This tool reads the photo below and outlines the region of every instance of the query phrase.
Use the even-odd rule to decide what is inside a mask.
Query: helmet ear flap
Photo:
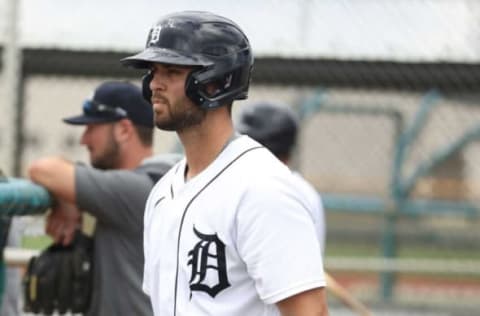
[[[245,81],[248,88],[249,76],[245,77],[244,71],[244,67],[238,67],[234,69],[230,69],[218,64],[212,67],[202,68],[191,72],[187,78],[185,86],[186,95],[196,104],[202,108],[207,109],[214,108],[228,104],[236,100],[247,99],[247,92],[245,86]]]
[[[153,74],[152,71],[150,71],[142,77],[142,94],[144,98],[147,102],[151,103],[151,101],[152,93],[150,88],[150,84],[153,78]]]

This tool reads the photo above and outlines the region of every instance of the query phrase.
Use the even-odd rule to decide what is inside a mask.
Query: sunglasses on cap
[[[97,102],[93,100],[86,100],[83,104],[83,112],[87,115],[96,116],[113,117],[121,119],[124,118],[128,118],[128,112],[122,108],[118,107],[113,107],[103,104]]]

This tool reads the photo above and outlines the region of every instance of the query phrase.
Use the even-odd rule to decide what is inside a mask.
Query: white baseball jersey
[[[155,316],[225,315],[234,316],[257,315],[280,315],[275,302],[307,290],[325,286],[321,252],[314,225],[303,193],[295,187],[292,172],[267,150],[246,135],[233,140],[204,171],[185,183],[184,175],[186,164],[185,160],[179,162],[156,185],[148,198],[144,220],[144,245],[145,263],[143,287],[146,293],[150,296]]]
[[[322,254],[324,253],[326,236],[325,214],[322,201],[320,196],[316,189],[298,173],[294,171],[293,175],[294,175],[295,186],[303,192],[306,198],[306,202],[310,203],[309,209],[317,231],[317,236],[322,250]]]

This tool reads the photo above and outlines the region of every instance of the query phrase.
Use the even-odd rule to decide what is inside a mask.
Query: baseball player
[[[147,201],[144,222],[144,248],[145,262],[143,288],[150,297],[156,316],[215,315],[243,316],[248,315],[326,315],[325,281],[320,247],[303,193],[291,187],[294,182],[291,171],[264,147],[247,136],[240,136],[235,133],[231,116],[232,102],[247,97],[253,58],[249,41],[238,25],[226,18],[207,12],[185,11],[164,16],[150,29],[145,50],[121,61],[126,65],[147,69],[148,73],[143,80],[144,95],[153,105],[156,127],[177,132],[185,151],[185,158],[178,163],[155,185]]]
[[[91,292],[91,300],[86,315],[92,316],[115,315],[153,315],[149,299],[141,289],[143,265],[142,238],[143,216],[146,199],[156,180],[172,166],[168,161],[156,161],[152,158],[153,124],[153,112],[150,104],[144,100],[140,88],[128,82],[109,81],[101,84],[95,90],[93,97],[84,101],[82,114],[64,119],[67,124],[86,126],[81,141],[88,149],[91,163],[93,167],[68,161],[60,157],[45,157],[33,162],[29,168],[29,175],[32,180],[48,189],[54,197],[56,202],[47,223],[47,232],[59,243],[69,244],[81,209],[87,212],[97,220],[94,234],[93,275],[93,288]]]
[[[260,143],[268,149],[281,161],[291,167],[291,156],[296,143],[298,132],[299,119],[294,111],[286,105],[266,102],[261,102],[245,106],[239,114],[236,130],[241,133],[249,136]],[[314,187],[301,176],[298,172],[294,172],[295,183],[295,187],[302,188],[310,205],[311,216],[317,230],[317,234],[323,253],[325,245],[326,234],[324,209],[320,196]]]

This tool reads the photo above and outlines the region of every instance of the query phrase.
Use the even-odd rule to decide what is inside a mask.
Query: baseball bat
[[[347,306],[359,315],[364,316],[372,316],[372,314],[366,306],[356,298],[345,288],[341,285],[329,274],[325,271],[325,276],[327,284],[327,289],[338,298]]]

